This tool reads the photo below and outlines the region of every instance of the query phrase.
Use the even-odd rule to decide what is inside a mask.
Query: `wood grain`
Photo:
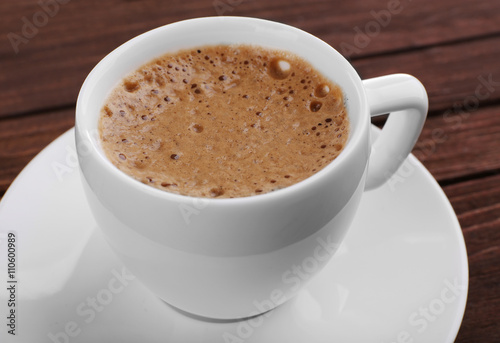
[[[483,105],[499,102],[500,96],[500,45],[500,35],[468,42],[439,46],[405,53],[391,54],[360,59],[353,62],[362,78],[370,78],[387,74],[404,72],[413,75],[419,79],[426,88],[428,94],[431,114],[437,114],[441,115],[448,111],[456,112],[469,111]]]
[[[74,125],[74,109],[57,111],[28,116],[6,118],[0,121],[0,194],[3,194],[9,185],[29,161],[54,139]]]
[[[472,177],[477,174],[488,174],[500,172],[500,157],[499,153],[500,133],[500,106],[491,106],[469,111],[444,111],[439,115],[428,118],[418,142],[413,152],[438,181],[443,182]]]
[[[74,107],[79,89],[85,77],[96,63],[118,45],[147,30],[176,21],[200,16],[229,15],[260,17],[293,25],[312,33],[338,49],[350,59],[363,79],[391,73],[406,72],[414,75],[422,81],[428,91],[430,102],[430,115],[413,152],[442,186],[456,213],[464,234],[469,259],[470,279],[467,308],[456,343],[500,342],[500,152],[500,5],[500,1],[482,0],[368,0],[364,1],[296,0],[219,0],[227,6],[217,7],[214,0],[143,0],[72,0],[58,7],[33,36],[18,45],[16,53],[8,35],[12,33],[22,35],[23,25],[37,16],[42,9],[38,0],[0,1],[0,113],[0,197],[25,165],[49,143],[74,125]],[[399,1],[400,6],[387,17],[388,5]],[[39,0],[48,3],[56,0]]]
[[[500,342],[500,331],[498,326],[500,302],[500,294],[499,290],[500,280],[500,215],[500,173],[486,177],[482,177],[465,182],[461,182],[443,187],[456,213],[463,231],[469,262],[469,287],[468,300],[463,322],[456,342]]]
[[[469,257],[471,263],[475,263],[482,259],[482,255],[488,255],[495,254],[500,256],[500,173],[491,176],[450,185],[443,188],[453,207],[456,213],[463,231]]]
[[[498,241],[496,245],[485,251],[478,257],[469,256],[469,289],[466,309],[462,324],[459,333],[455,342],[459,343],[464,342],[472,343],[481,342],[500,342],[500,330],[498,326],[499,317],[498,310],[500,307],[500,293],[497,288],[500,283],[500,265],[498,262],[500,259],[500,253],[498,247]]]
[[[384,22],[379,19],[392,1],[380,1],[346,2],[318,1],[288,1],[285,6],[279,2],[250,0],[230,2],[241,4],[222,11],[215,7],[213,1],[162,1],[89,0],[85,1],[71,1],[59,7],[43,26],[34,27],[36,34],[25,43],[13,44],[18,48],[16,54],[9,38],[0,41],[0,116],[14,115],[46,109],[58,108],[74,104],[80,85],[93,66],[110,51],[127,40],[149,29],[176,21],[193,17],[223,14],[256,16],[295,25],[323,39],[348,55],[343,47],[350,45],[358,49],[350,56],[354,58],[390,51],[402,51],[480,36],[487,36],[500,32],[497,24],[500,19],[500,2],[464,0],[456,1],[450,9],[449,4],[430,0],[412,1],[401,1],[401,6],[390,15],[387,25],[379,24],[380,31],[374,30],[370,36],[370,23]],[[36,0],[24,0],[17,2],[5,1],[0,3],[0,13],[10,13],[0,21],[0,36],[5,37],[12,32],[22,37],[26,21],[34,23],[34,17],[43,10]],[[424,55],[416,55],[408,61],[412,63],[434,55],[434,59],[443,58],[438,50],[433,50]],[[382,75],[385,71],[376,62],[372,68],[360,68],[367,75]],[[448,84],[436,91],[438,96],[443,92],[449,92],[452,98],[461,94]],[[393,60],[388,65],[401,67],[398,71],[410,68],[403,57],[403,61]],[[479,76],[480,70],[472,69],[473,77]],[[492,72],[487,64],[481,70]],[[471,78],[467,74],[459,78],[466,80]],[[361,38],[364,33],[367,37],[364,42]],[[492,58],[499,58],[495,51]],[[437,100],[441,105],[446,101]],[[490,44],[500,45],[495,41]]]

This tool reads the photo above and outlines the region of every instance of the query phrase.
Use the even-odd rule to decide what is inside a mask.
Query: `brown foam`
[[[330,163],[342,150],[348,138],[349,124],[341,89],[312,68],[309,63],[290,53],[243,45],[233,46],[218,45],[185,50],[163,56],[150,62],[125,78],[111,93],[102,109],[99,125],[102,144],[107,157],[121,170],[140,181],[157,188],[179,194],[202,197],[242,197],[261,194],[292,185],[312,175]]]

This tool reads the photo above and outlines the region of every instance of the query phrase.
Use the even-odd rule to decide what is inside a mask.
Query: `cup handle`
[[[398,169],[410,153],[414,146],[422,130],[428,112],[428,97],[425,89],[418,79],[408,74],[395,74],[363,80],[371,117],[383,114],[390,113],[380,135],[371,148],[371,153],[369,161],[365,190],[370,190],[378,187],[385,183]]]

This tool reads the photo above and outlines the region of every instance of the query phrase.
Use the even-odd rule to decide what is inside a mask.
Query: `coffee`
[[[247,45],[216,45],[184,50],[162,56],[144,65],[126,77],[113,89],[102,108],[99,126],[102,147],[109,160],[125,173],[144,183],[166,191],[189,196],[225,198],[251,196],[269,192],[292,185],[316,173],[337,157],[345,145],[349,134],[349,123],[341,89],[323,76],[306,61],[291,53]]]

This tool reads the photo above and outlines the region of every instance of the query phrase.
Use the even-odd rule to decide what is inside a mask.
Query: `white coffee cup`
[[[428,110],[428,101],[424,87],[413,76],[398,74],[362,81],[349,62],[325,42],[297,28],[261,19],[238,17],[211,17],[188,20],[164,26],[140,35],[114,50],[93,69],[82,86],[76,107],[76,142],[84,188],[92,211],[110,246],[131,272],[153,292],[169,304],[186,312],[206,317],[222,319],[244,318],[265,312],[289,299],[329,261],[345,235],[354,217],[363,192],[381,185],[395,172],[411,151],[421,131]],[[326,167],[307,179],[284,189],[256,196],[228,199],[203,199],[169,193],[144,184],[118,170],[103,153],[97,131],[100,110],[109,92],[125,75],[158,56],[181,49],[209,44],[250,44],[286,50],[303,57],[324,75],[343,89],[350,122],[350,136],[342,153]],[[376,143],[372,145],[370,116],[391,113]]]

